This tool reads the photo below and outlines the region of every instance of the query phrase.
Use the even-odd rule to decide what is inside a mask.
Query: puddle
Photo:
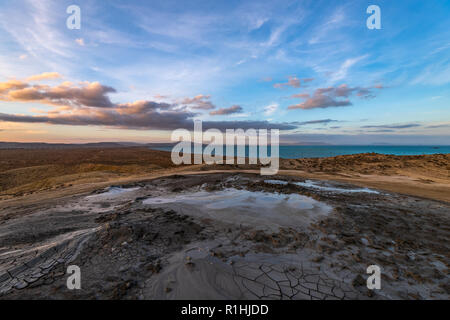
[[[306,188],[311,188],[326,191],[340,193],[366,193],[379,194],[379,192],[378,191],[367,188],[349,189],[329,186],[323,185],[323,183],[318,182],[310,180],[306,180],[305,182],[293,182],[292,184],[300,186]],[[282,185],[287,185],[288,183],[287,181],[277,180],[265,180],[264,182],[269,184]]]
[[[311,188],[318,189],[326,191],[341,193],[366,193],[379,194],[379,192],[378,191],[366,188],[350,189],[334,187],[320,185],[319,183],[311,180],[307,180],[304,182],[296,182],[293,184],[298,185],[307,188]]]
[[[89,196],[86,197],[86,199],[101,198],[109,198],[121,195],[125,193],[132,192],[136,191],[140,189],[139,187],[129,188],[113,187],[111,187],[107,189],[107,191],[102,193]]]
[[[288,183],[287,181],[277,180],[266,180],[263,182],[268,184],[283,185],[287,185]]]
[[[155,197],[144,200],[142,204],[170,208],[184,214],[202,217],[208,217],[229,223],[246,225],[261,229],[269,229],[275,232],[281,227],[289,227],[304,226],[319,218],[327,215],[332,209],[332,207],[308,197],[296,194],[287,194],[263,192],[256,192],[231,188],[223,190],[210,192],[205,191],[201,191],[161,197]]]

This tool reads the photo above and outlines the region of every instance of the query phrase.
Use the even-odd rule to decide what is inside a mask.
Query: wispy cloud
[[[242,113],[243,110],[241,106],[237,105],[234,105],[228,108],[223,108],[213,111],[212,110],[209,114],[213,116],[224,115],[229,115],[237,113]]]
[[[57,79],[61,78],[61,75],[57,72],[44,72],[44,73],[37,75],[30,76],[30,77],[26,79],[29,81],[39,81],[44,80]]]
[[[422,125],[413,123],[411,124],[403,124],[385,125],[371,125],[361,126],[361,128],[372,128],[389,129],[405,129],[419,127]]]
[[[186,105],[191,108],[193,109],[202,110],[208,110],[215,109],[216,107],[210,100],[211,97],[208,95],[198,95],[192,98],[185,98],[179,101],[180,104]]]
[[[301,86],[301,82],[306,83],[310,82],[314,80],[314,78],[308,78],[300,79],[295,76],[289,76],[288,79],[288,81],[284,83],[277,83],[272,86],[275,88],[281,88],[285,87],[300,88]]]
[[[338,120],[327,119],[324,119],[320,120],[313,120],[301,122],[296,122],[294,123],[300,126],[314,124],[327,124],[335,122],[338,122]]]
[[[75,39],[75,41],[78,45],[83,46],[85,46],[85,42],[83,38],[79,38]]]
[[[272,115],[278,110],[279,106],[278,104],[274,103],[275,104],[271,104],[265,107],[264,108],[264,113],[266,116],[270,116]]]
[[[331,72],[330,79],[331,81],[335,82],[346,78],[348,73],[349,69],[357,63],[367,57],[367,55],[364,55],[353,58],[350,58],[345,60],[341,65],[338,70],[332,73]]]

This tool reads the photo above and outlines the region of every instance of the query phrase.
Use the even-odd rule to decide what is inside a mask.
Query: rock
[[[119,268],[119,272],[124,272],[128,270],[130,268],[127,266],[123,266]]]
[[[147,270],[152,272],[153,273],[159,273],[162,268],[159,262],[155,263],[151,263],[146,266]]]
[[[363,238],[361,238],[361,243],[365,245],[366,246],[368,246],[369,245],[369,241],[367,239]]]
[[[22,289],[26,288],[28,285],[28,283],[24,281],[19,281],[14,287],[17,289],[21,290]]]
[[[362,286],[366,285],[366,281],[361,275],[357,275],[352,282],[352,285],[355,287]]]
[[[316,263],[317,263],[321,262],[324,258],[323,256],[318,256],[316,257],[315,257],[311,260]]]

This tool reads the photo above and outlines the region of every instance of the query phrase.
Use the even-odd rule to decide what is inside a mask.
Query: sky
[[[333,1],[329,0],[265,1],[206,0],[202,1],[73,0],[0,0],[0,141],[81,143],[107,141],[148,142],[168,142],[173,130],[180,128],[193,129],[193,119],[202,119],[204,128],[281,129],[281,143],[300,144],[360,144],[449,145],[450,138],[450,2],[445,0],[372,1]],[[372,15],[366,12],[369,5],[378,5],[381,13],[381,29],[368,29],[366,21]],[[71,14],[66,11],[72,4],[80,7],[81,29],[69,29],[66,23]]]

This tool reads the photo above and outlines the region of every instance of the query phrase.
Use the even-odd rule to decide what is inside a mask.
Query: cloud
[[[296,124],[289,123],[272,123],[268,121],[203,121],[203,129],[207,129],[214,128],[224,131],[227,129],[271,129],[288,130],[292,130],[297,128]],[[192,125],[187,129],[192,129],[193,127]]]
[[[327,15],[324,23],[318,25],[315,29],[312,37],[308,42],[311,46],[325,41],[336,40],[330,33],[335,32],[345,25],[346,21],[349,21],[346,18],[345,12],[343,8],[339,8],[331,15]]]
[[[371,128],[388,129],[402,129],[418,127],[422,126],[419,124],[404,124],[402,125],[371,125],[361,126],[361,128]]]
[[[81,46],[85,46],[85,43],[83,38],[79,38],[75,40],[76,43]]]
[[[44,123],[60,125],[77,125],[81,126],[92,125],[113,127],[117,127],[125,129],[143,129],[166,130],[173,130],[179,128],[184,128],[189,127],[192,121],[188,120],[194,115],[186,112],[178,112],[174,111],[162,112],[148,109],[140,113],[126,112],[119,112],[119,110],[98,110],[94,111],[88,110],[83,110],[77,113],[39,116],[13,115],[0,113],[0,120],[12,122],[35,123]]]
[[[352,58],[345,60],[337,71],[332,73],[331,76],[331,81],[337,81],[346,78],[349,69],[354,65],[367,57],[367,55],[363,55],[355,58]]]
[[[306,93],[302,93],[300,94],[295,94],[290,97],[295,98],[299,98],[306,99],[310,97],[310,95]]]
[[[223,108],[213,111],[212,110],[209,114],[213,116],[220,115],[228,115],[237,113],[241,113],[243,110],[241,106],[237,105],[234,105],[228,108]]]
[[[333,122],[338,122],[338,120],[327,119],[323,119],[321,120],[316,120],[301,122],[294,122],[295,124],[300,126],[304,125],[313,124],[327,124]]]
[[[319,108],[338,107],[349,106],[353,104],[347,99],[343,100],[338,100],[334,98],[327,95],[315,93],[313,97],[308,98],[305,102],[295,105],[292,105],[287,108],[291,110],[296,109],[303,109],[303,110]]]
[[[450,138],[450,135],[421,135],[399,134],[379,133],[361,134],[357,135],[353,134],[337,134],[300,133],[296,134],[284,134],[280,135],[280,143],[297,144],[303,144],[308,141],[311,144],[351,145],[378,145],[382,144],[395,145],[447,145]]]
[[[308,78],[300,79],[294,76],[290,76],[289,78],[288,76],[288,82],[284,83],[277,83],[272,86],[275,88],[280,88],[287,87],[300,88],[302,80],[305,83],[310,82],[314,80],[314,78]]]
[[[194,114],[182,111],[169,111],[161,112],[153,109],[142,113],[120,113],[115,110],[101,110],[98,112],[91,112],[80,114],[48,116],[37,116],[15,115],[0,113],[0,121],[27,123],[43,123],[59,125],[67,125],[86,126],[91,125],[113,127],[124,129],[169,130],[173,130],[181,128],[191,130],[193,129],[193,122],[192,118]],[[227,129],[268,129],[291,130],[297,128],[296,124],[286,123],[271,123],[267,121],[203,121],[203,130],[214,128],[223,131]]]
[[[202,95],[202,94],[196,96],[192,98],[185,98],[180,101],[181,104],[186,105],[191,108],[193,109],[202,110],[208,110],[215,109],[216,107],[210,100],[210,96],[208,95]]]
[[[289,78],[288,76],[288,82],[284,83],[277,83],[272,86],[275,88],[281,88],[285,87],[300,88],[301,86],[301,82],[306,83],[310,82],[314,80],[314,78],[306,78],[300,79],[294,76],[290,76]]]
[[[438,125],[432,125],[425,127],[428,128],[433,128],[431,129],[440,128],[450,128],[450,124],[440,124]]]
[[[199,114],[189,110],[179,103],[169,103],[144,100],[122,103],[113,103],[107,94],[117,92],[114,88],[95,82],[82,82],[78,86],[68,82],[64,82],[57,86],[39,85],[33,85],[17,80],[12,80],[7,82],[0,82],[0,100],[12,102],[36,102],[47,105],[52,106],[54,110],[46,111],[39,111],[40,115],[21,115],[0,113],[0,121],[24,123],[42,123],[58,125],[69,125],[86,126],[90,125],[112,127],[124,129],[173,130],[178,128],[193,129],[193,118]],[[288,123],[271,123],[267,121],[203,121],[204,129],[215,128],[221,130],[243,128],[292,130],[296,128],[296,124]],[[183,102],[202,107],[202,103],[207,103],[209,96],[200,95],[193,98],[183,100]],[[216,114],[230,114],[242,112],[241,106],[236,105],[229,108],[216,110]]]
[[[411,84],[416,85],[418,84],[423,85],[444,85],[450,82],[450,64],[446,58],[442,61],[437,61],[431,65],[424,68],[411,82]]]
[[[371,130],[367,132],[376,133],[386,133],[395,132],[395,130],[391,129],[380,129],[376,130]]]
[[[278,83],[274,84],[274,88],[281,88],[287,86],[289,86],[295,88],[299,88],[301,85],[301,80],[296,77],[289,77],[289,79],[287,83]]]
[[[342,84],[341,86],[335,87],[320,88],[316,89],[312,96],[306,93],[296,94],[291,97],[305,99],[305,101],[299,104],[289,106],[288,109],[301,109],[305,110],[310,109],[321,108],[336,107],[351,106],[352,102],[348,98],[355,94],[359,97],[365,99],[374,98],[375,96],[372,91],[373,88],[381,89],[383,87],[371,87],[367,88],[363,87],[350,87],[346,84]]]
[[[11,90],[17,90],[26,88],[28,85],[28,84],[18,80],[11,80],[6,82],[0,83],[0,97],[1,99],[1,94],[5,93]]]
[[[0,100],[6,101],[33,102],[37,102],[55,106],[73,106],[102,107],[109,108],[115,106],[106,94],[117,92],[114,88],[104,86],[97,82],[82,82],[79,87],[69,82],[64,82],[57,86],[39,85],[31,85],[27,83],[19,81],[0,83]],[[41,75],[28,78],[43,79],[49,77],[56,76],[45,73]]]
[[[269,116],[276,112],[278,109],[279,105],[275,103],[276,104],[267,105],[269,106],[264,107],[264,114],[267,116]]]
[[[38,75],[34,75],[28,78],[27,77],[27,81],[39,81],[44,80],[57,79],[61,78],[61,75],[59,73],[55,72],[46,72]]]

